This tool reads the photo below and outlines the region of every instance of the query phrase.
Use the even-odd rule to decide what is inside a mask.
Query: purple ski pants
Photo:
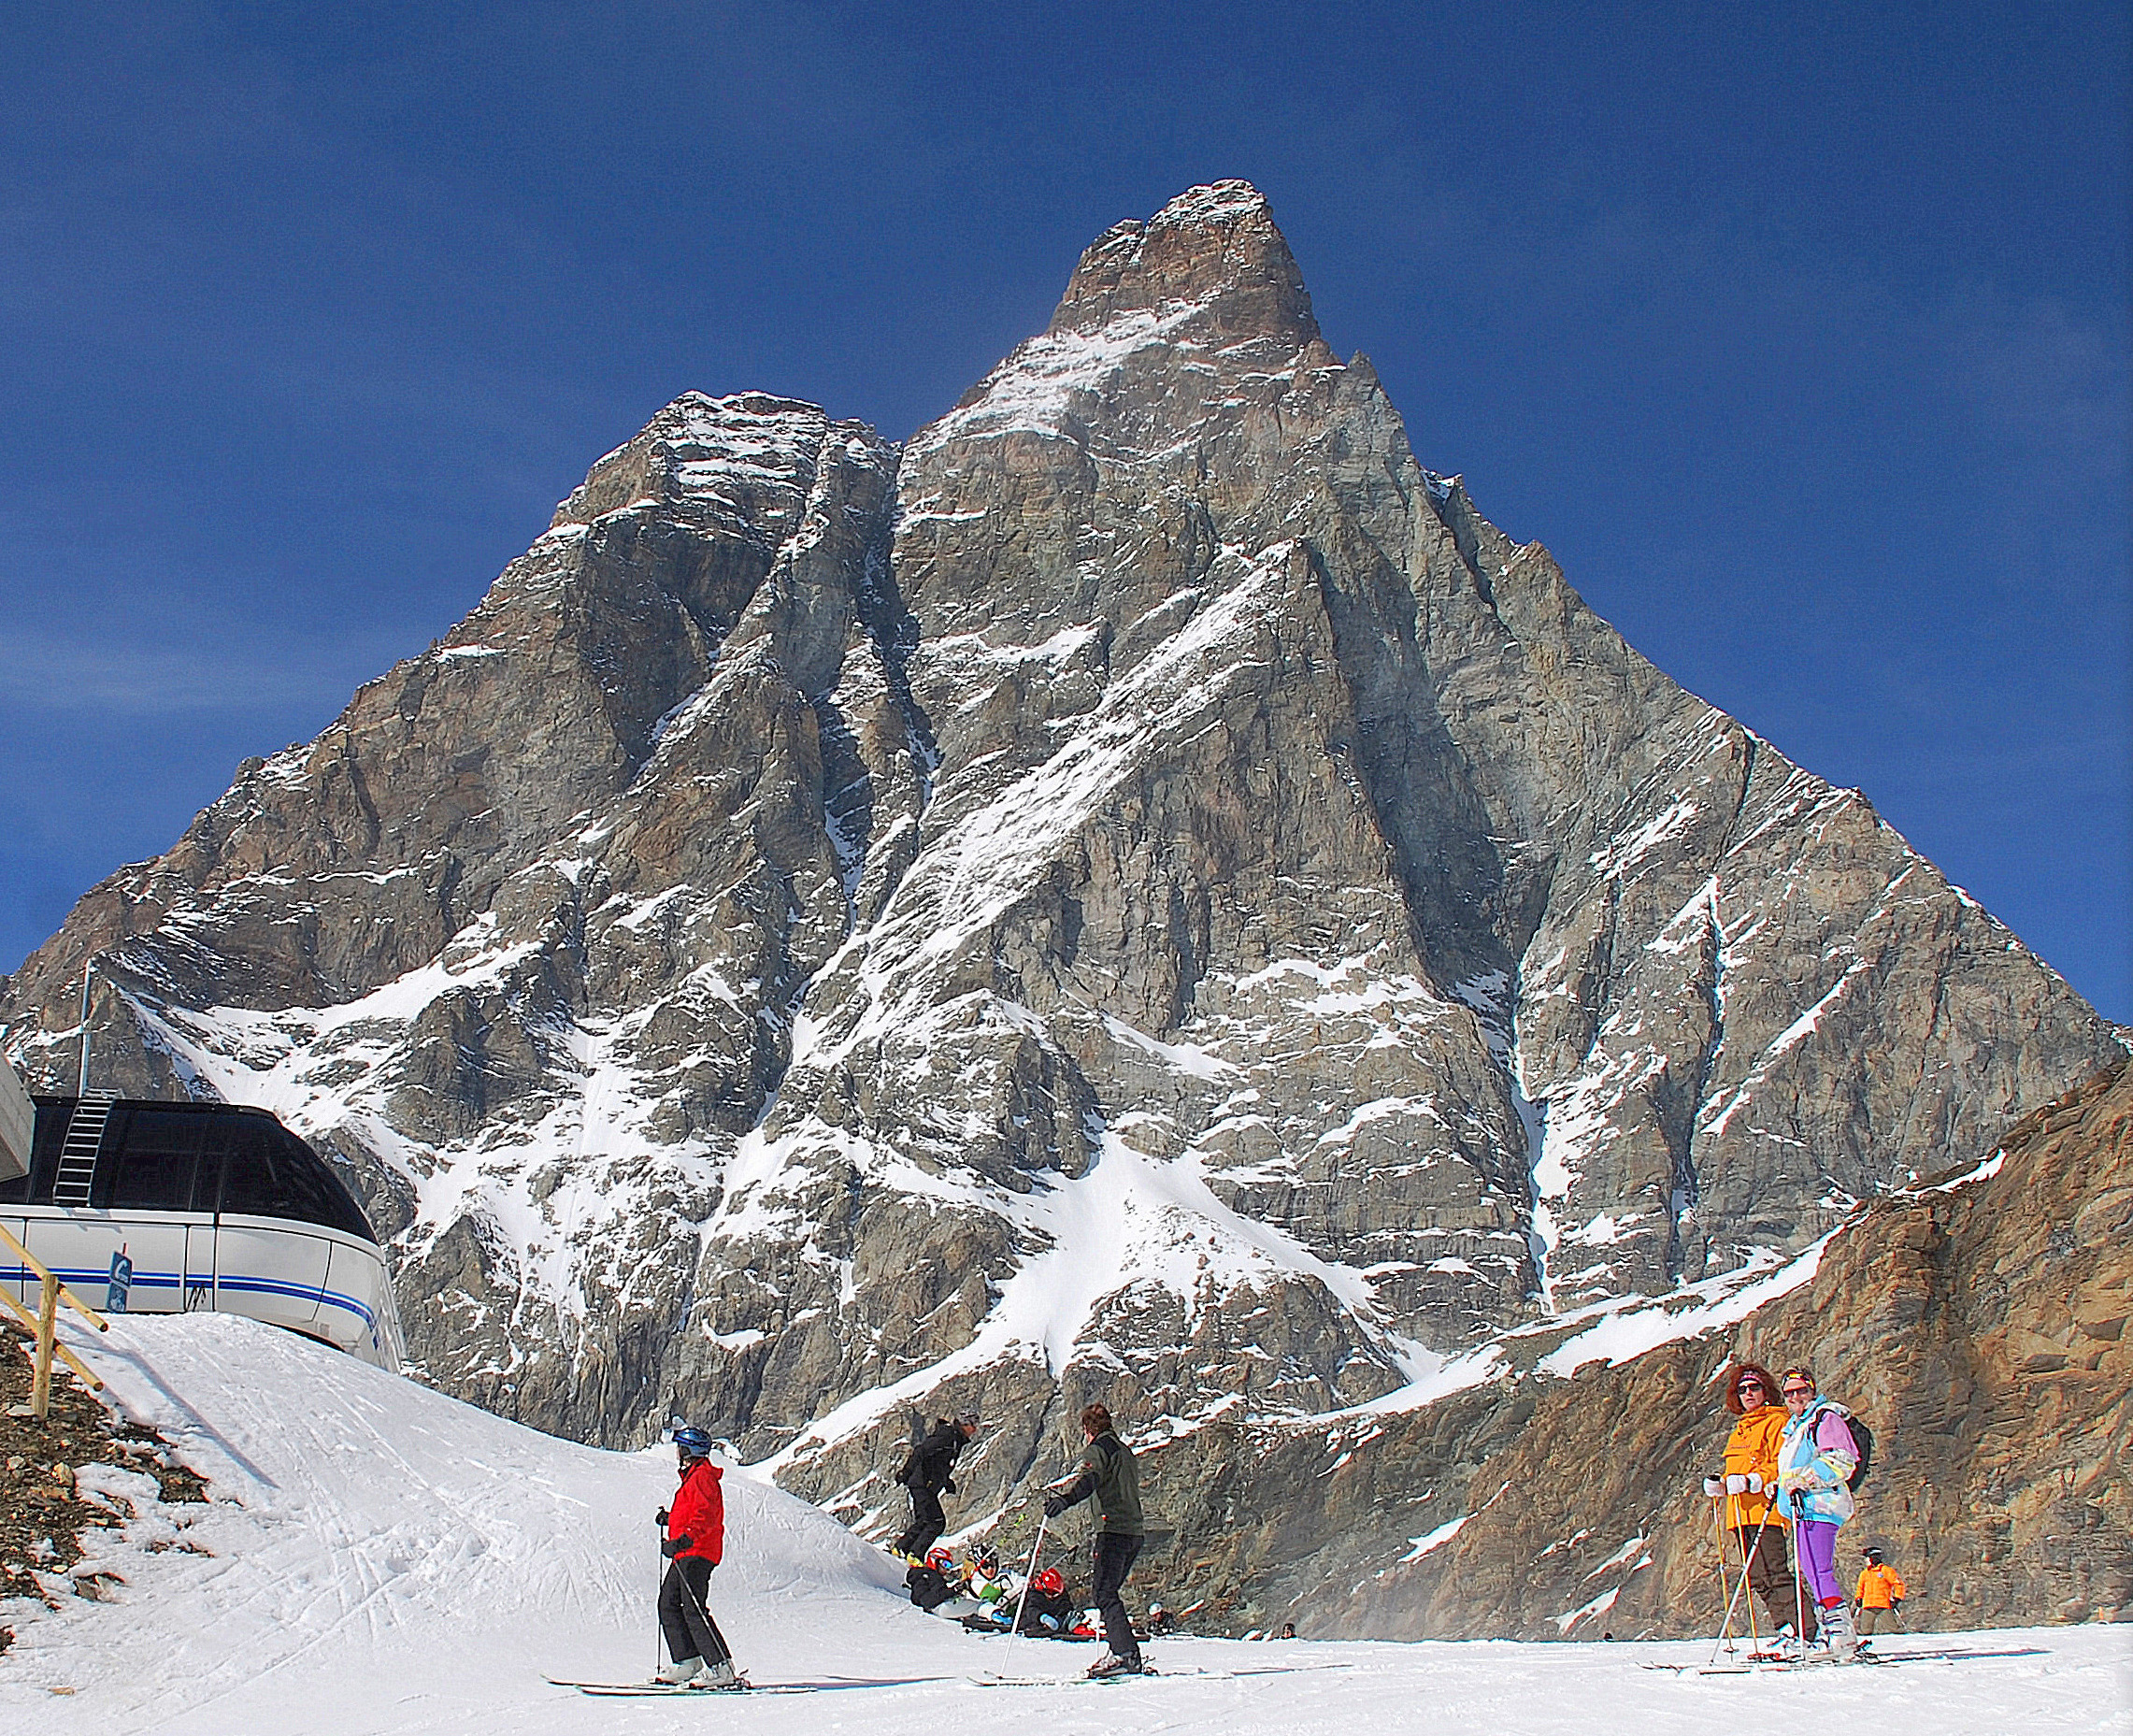
[[[1833,1566],[1839,1524],[1814,1520],[1800,1520],[1796,1527],[1801,1571],[1811,1593],[1817,1602],[1825,1607],[1844,1601]]]

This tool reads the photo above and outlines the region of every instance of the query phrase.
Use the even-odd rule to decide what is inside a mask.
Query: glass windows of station
[[[362,1212],[326,1161],[268,1114],[229,1108],[136,1102],[115,1109],[93,1181],[89,1202],[92,1210],[223,1212],[324,1225],[369,1241],[375,1239]],[[49,1160],[34,1163],[29,1176],[0,1187],[0,1200],[50,1204],[57,1146]],[[39,1112],[40,1157],[49,1121],[55,1134],[64,1130],[66,1115]]]
[[[323,1161],[299,1140],[271,1122],[248,1117],[247,1136],[232,1145],[222,1198],[222,1212],[322,1224],[370,1241],[370,1228]]]
[[[133,1110],[124,1132],[122,1155],[116,1163],[107,1156],[101,1164],[90,1204],[94,1208],[179,1211],[212,1210],[216,1165],[209,1163],[206,1177],[200,1176],[204,1137],[216,1124],[217,1118],[193,1112],[146,1108]]]

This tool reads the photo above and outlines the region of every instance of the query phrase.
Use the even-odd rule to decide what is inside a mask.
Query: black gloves
[[[663,1556],[670,1560],[692,1546],[693,1541],[688,1535],[678,1538],[663,1540],[661,1546]]]
[[[670,1517],[669,1510],[664,1507],[658,1511],[655,1516],[655,1523],[663,1529],[668,1525]]]
[[[1044,1511],[1047,1518],[1056,1518],[1067,1510],[1069,1503],[1061,1496],[1053,1495],[1047,1498],[1044,1503]]]

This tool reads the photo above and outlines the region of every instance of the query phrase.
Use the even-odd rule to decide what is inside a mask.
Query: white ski
[[[1148,1677],[1228,1679],[1281,1673],[1296,1673],[1350,1669],[1346,1663],[1249,1667],[1232,1670],[1191,1668],[1155,1670],[1152,1667],[1136,1673],[1121,1673],[1104,1676],[1046,1677],[1024,1677],[992,1674],[971,1676],[967,1679],[975,1686],[989,1687],[1010,1686],[1096,1686]]]
[[[743,1679],[726,1686],[698,1686],[686,1683],[635,1682],[627,1683],[567,1680],[543,1676],[552,1686],[568,1688],[592,1697],[693,1697],[706,1699],[742,1694],[784,1695],[909,1686],[943,1678],[828,1678],[818,1681],[755,1683]]]

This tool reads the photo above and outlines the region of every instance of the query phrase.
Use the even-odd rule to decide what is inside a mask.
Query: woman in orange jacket
[[[1813,1600],[1801,1599],[1794,1584],[1782,1511],[1772,1509],[1779,1471],[1779,1446],[1788,1414],[1779,1400],[1779,1383],[1759,1364],[1742,1361],[1730,1370],[1724,1405],[1737,1419],[1725,1449],[1725,1526],[1735,1534],[1739,1558],[1745,1560],[1749,1587],[1763,1602],[1771,1633],[1797,1619],[1804,1601],[1810,1631],[1802,1637],[1803,1643],[1813,1640]]]

